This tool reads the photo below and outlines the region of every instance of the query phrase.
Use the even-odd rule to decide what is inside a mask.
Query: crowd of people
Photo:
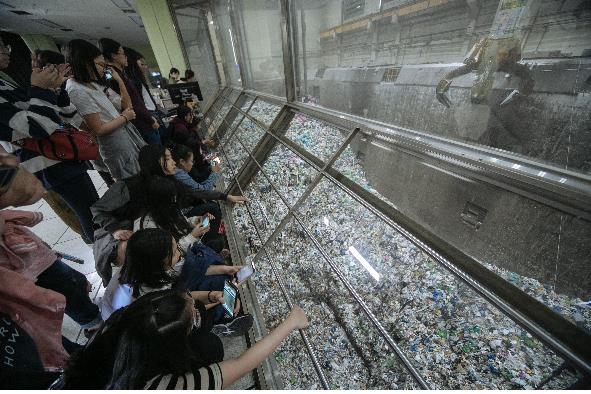
[[[223,306],[223,288],[242,267],[233,265],[224,235],[219,201],[242,205],[248,199],[216,191],[221,167],[211,160],[217,142],[203,137],[197,129],[198,120],[189,106],[180,106],[170,124],[165,126],[148,86],[145,60],[140,53],[106,37],[97,46],[80,38],[69,42],[62,53],[44,50],[32,52],[30,86],[22,86],[4,72],[11,59],[11,49],[0,40],[0,242],[0,346],[2,350],[1,388],[130,389],[218,389],[228,386],[262,362],[291,331],[308,326],[307,316],[296,306],[282,324],[236,359],[224,360],[223,337],[244,335],[254,322],[252,316],[244,313],[239,300],[230,314]],[[42,199],[93,248],[96,269],[106,290],[97,306],[90,298],[91,287],[85,276],[60,260],[60,256],[30,229],[43,219],[42,213],[18,210],[19,206],[30,205]],[[79,325],[89,340],[84,347],[61,336],[64,313]],[[87,170],[96,169],[109,188],[100,199]],[[68,154],[59,154],[65,145]],[[73,134],[86,136],[74,140]],[[192,71],[185,78],[194,78]]]

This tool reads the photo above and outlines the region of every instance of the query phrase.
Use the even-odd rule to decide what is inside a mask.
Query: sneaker
[[[248,330],[252,327],[253,321],[253,316],[248,314],[238,316],[227,323],[222,323],[214,325],[212,329],[212,332],[220,337],[233,337],[242,336],[246,334]]]

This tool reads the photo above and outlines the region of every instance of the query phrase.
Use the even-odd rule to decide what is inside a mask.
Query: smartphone
[[[104,73],[105,78],[107,81],[113,78],[112,72],[109,70],[105,70]]]
[[[234,310],[236,306],[238,292],[236,288],[233,284],[228,281],[226,281],[224,285],[224,289],[223,298],[224,300],[223,307],[226,312],[230,317],[234,317]]]
[[[207,216],[205,216],[201,224],[201,227],[205,227],[209,226],[209,217]]]
[[[250,265],[245,266],[236,273],[236,278],[238,282],[238,284],[242,284],[243,283],[253,274],[255,270],[253,264],[248,264]]]

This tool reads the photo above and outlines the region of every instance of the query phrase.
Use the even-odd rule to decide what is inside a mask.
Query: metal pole
[[[293,62],[294,58],[293,56],[292,28],[291,24],[292,20],[291,16],[291,12],[288,0],[280,0],[281,4],[281,32],[283,55],[286,98],[288,102],[292,102],[296,100],[296,92],[294,66]]]
[[[321,368],[315,353],[304,330],[298,329],[299,332],[312,362],[314,368],[324,389],[328,390],[329,386],[328,382]],[[263,250],[272,269],[274,275],[279,285],[282,294],[290,310],[294,304],[286,289],[280,274],[266,250]],[[256,224],[248,205],[245,205],[247,212],[259,239],[262,245],[262,238]],[[221,147],[223,153],[230,166],[231,171],[236,175],[232,165],[230,163],[223,147]],[[244,191],[239,183],[237,181],[236,183],[242,195],[245,195]],[[250,154],[242,144],[243,149],[247,151]]]
[[[288,213],[284,219],[285,221],[291,214],[306,234],[337,276],[364,311],[384,339],[397,355],[413,378],[422,389],[429,389],[429,386],[394,340],[384,328],[376,317],[345,277],[315,238],[304,225],[300,217],[295,212],[289,203],[277,188],[273,181],[269,177],[263,169],[261,165],[252,154],[247,149],[240,139],[236,137],[236,140],[249,155],[251,159],[259,168],[259,170],[267,180],[269,184],[279,197],[288,209]],[[356,128],[346,140],[347,145],[343,144],[337,152],[339,154],[347,147],[348,143],[358,131]],[[332,163],[337,159],[338,155],[334,155],[327,163]],[[267,254],[267,249],[264,247],[263,251]],[[325,172],[321,170],[320,177]],[[272,265],[272,259],[267,256]],[[276,230],[275,236],[280,232]],[[318,182],[321,180],[317,177]],[[258,234],[258,229],[255,227]]]

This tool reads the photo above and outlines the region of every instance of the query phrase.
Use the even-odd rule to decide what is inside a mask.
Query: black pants
[[[85,172],[64,182],[51,186],[51,190],[60,195],[76,215],[80,223],[85,236],[91,243],[94,239],[94,233],[92,215],[90,208],[99,198],[98,194],[92,181],[88,173]]]
[[[101,177],[105,182],[107,186],[108,187],[109,187],[116,182],[114,180],[108,171],[99,171],[98,172]]]
[[[61,261],[58,260],[39,275],[36,284],[41,287],[52,290],[64,295],[66,298],[66,304],[65,313],[81,326],[85,327],[91,325],[99,315],[99,308],[90,299],[87,289],[87,281],[85,276]]]
[[[223,361],[224,355],[223,345],[219,337],[211,332],[211,330],[214,324],[214,317],[211,310],[206,310],[202,303],[196,302],[196,307],[198,310],[201,317],[201,326],[197,329],[193,329],[189,337],[189,342],[199,368],[202,367],[210,365],[210,364]]]

